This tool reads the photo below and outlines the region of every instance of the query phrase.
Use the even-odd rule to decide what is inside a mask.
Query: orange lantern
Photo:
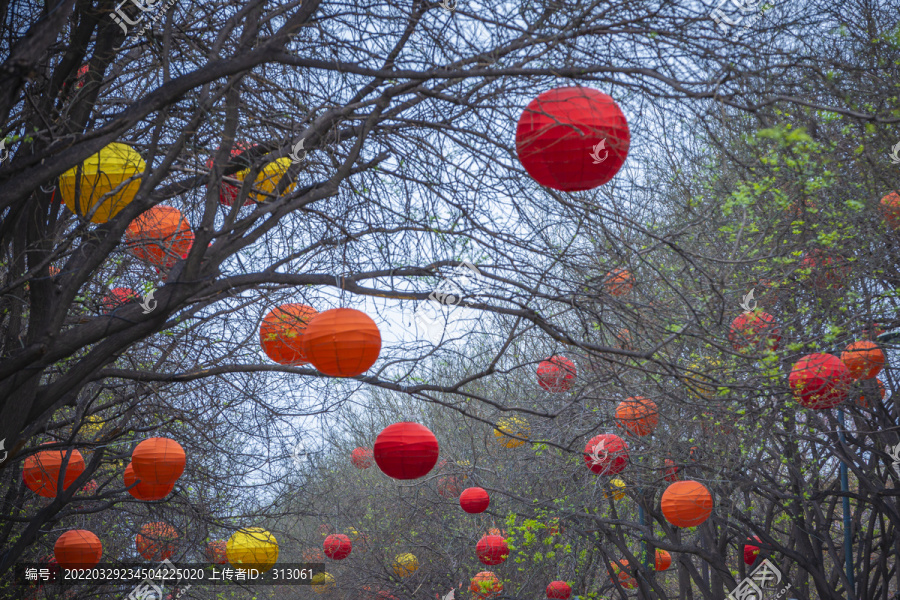
[[[180,477],[184,470],[186,462],[185,452],[178,442],[169,438],[155,437],[143,441],[137,445],[132,454],[132,468],[137,479],[141,480],[141,484],[165,485],[172,484]]]
[[[90,569],[98,564],[102,555],[102,544],[97,536],[88,530],[71,530],[62,534],[54,544],[54,557],[62,569]]]
[[[309,306],[294,303],[280,305],[269,312],[263,320],[260,330],[260,343],[267,356],[276,362],[283,365],[292,366],[307,364],[306,357],[302,350],[302,338],[308,324],[312,318],[319,314],[316,310]]]
[[[119,307],[124,305],[129,302],[138,300],[141,298],[133,289],[122,287],[111,288],[108,295],[104,296],[101,301],[101,307],[105,315],[109,314]]]
[[[863,392],[857,401],[857,405],[863,408],[869,409],[869,403],[866,396],[866,392]],[[880,395],[882,401],[885,397],[886,393],[886,389],[884,383],[880,379],[876,379],[877,388]]]
[[[604,287],[609,294],[615,297],[620,297],[630,292],[633,287],[634,281],[634,277],[631,272],[623,268],[618,268],[608,273],[604,282]]]
[[[206,556],[209,561],[215,564],[227,564],[227,540],[217,540],[208,542],[206,549]]]
[[[835,407],[847,398],[852,378],[849,371],[843,362],[832,354],[814,353],[803,357],[795,363],[789,376],[789,384],[799,403],[805,407],[815,409],[829,409]]]
[[[166,523],[162,522],[154,522],[143,525],[140,532],[135,539],[138,552],[147,560],[161,561],[169,558],[174,554],[175,548],[175,542],[179,537],[175,529]]]
[[[571,382],[576,376],[576,367],[572,361],[562,356],[553,356],[543,361],[541,361],[536,371],[538,382],[540,387],[550,392],[557,393],[568,391],[571,386]]]
[[[338,308],[321,312],[310,320],[305,333],[302,337],[302,351],[315,368],[324,374],[336,377],[353,377],[365,372],[377,361],[381,347],[381,337],[378,327],[369,316],[358,310],[346,308]]]
[[[136,486],[132,487],[128,490],[131,495],[138,500],[145,501],[154,501],[163,499],[171,493],[174,487],[174,483],[162,484],[145,483],[141,480]],[[132,464],[130,462],[124,473],[124,481],[126,488],[130,487],[137,479],[134,473]]]
[[[656,549],[655,554],[655,569],[658,571],[664,571],[669,569],[671,565],[672,561],[670,553],[664,550],[660,549]]]
[[[777,350],[781,338],[780,331],[773,316],[761,310],[743,313],[732,321],[729,334],[729,339],[737,352],[748,348]]]
[[[189,252],[194,240],[194,236],[189,224],[178,209],[170,206],[158,205],[144,212],[130,223],[126,231],[126,240],[134,245],[130,250],[136,257],[161,269],[171,268],[181,257]]]
[[[886,195],[881,199],[879,207],[886,222],[893,229],[897,229],[900,225],[900,195],[895,191]]]
[[[620,561],[611,564],[611,581],[614,581],[617,577],[620,585],[625,589],[636,589],[638,585],[636,579],[628,573],[629,563],[628,559],[621,559]]]
[[[658,423],[658,413],[656,404],[647,398],[638,396],[629,398],[619,404],[616,411],[616,419],[618,426],[624,428],[636,436],[644,436],[652,433]]]
[[[503,589],[503,585],[499,578],[492,572],[488,571],[482,571],[471,579],[469,588],[477,598],[484,599],[498,595]]]
[[[55,498],[58,494],[58,484],[60,472],[62,470],[67,450],[44,450],[26,458],[23,468],[23,478],[27,487],[39,495],[48,498]],[[67,490],[85,470],[85,460],[78,450],[73,449],[64,470],[63,490]]]
[[[712,511],[713,505],[712,497],[708,489],[702,484],[695,481],[688,480],[672,483],[664,492],[661,499],[661,507],[664,517],[673,525],[677,527],[694,527],[700,525],[708,519]]]
[[[880,350],[875,342],[864,340],[854,342],[848,345],[844,352],[841,355],[841,360],[849,370],[851,378],[864,380],[875,378],[885,365],[885,356],[882,350]]]

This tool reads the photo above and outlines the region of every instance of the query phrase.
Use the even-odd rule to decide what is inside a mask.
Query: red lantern
[[[601,434],[591,439],[585,447],[584,454],[585,463],[593,473],[604,475],[618,474],[626,468],[629,458],[627,445],[620,437],[613,434]]]
[[[886,222],[893,229],[897,229],[900,225],[900,195],[895,191],[886,195],[881,199],[879,207]]]
[[[729,336],[735,350],[740,351],[749,347],[755,349],[759,348],[777,350],[781,338],[780,331],[773,316],[763,311],[744,312],[732,321]]]
[[[490,498],[488,494],[483,488],[477,487],[471,487],[463,491],[460,496],[459,501],[461,508],[466,512],[470,514],[476,514],[484,512],[488,507],[490,503]]]
[[[660,549],[656,549],[655,554],[655,570],[660,571],[664,571],[669,569],[671,565],[672,560],[670,553],[664,550]]]
[[[839,290],[843,288],[844,280],[851,274],[851,268],[842,257],[828,255],[820,249],[813,249],[808,252],[801,261],[801,267],[810,269],[810,275],[813,286],[817,288]]]
[[[333,534],[326,537],[323,543],[323,549],[325,554],[330,558],[334,560],[343,560],[351,554],[352,548],[352,543],[348,536],[341,534]]]
[[[420,478],[430,472],[437,462],[439,453],[439,447],[435,435],[426,427],[417,423],[401,422],[387,427],[377,436],[373,452],[376,464],[389,477],[404,480]]]
[[[630,144],[630,134],[625,116],[610,96],[589,88],[561,87],[542,93],[529,104],[520,117],[516,133],[517,153],[522,164],[531,177],[541,185],[562,191],[578,191],[592,189],[609,181],[624,164]]]
[[[455,498],[460,496],[461,492],[459,480],[453,476],[439,477],[437,489],[438,493],[443,497],[448,498]]]
[[[136,486],[132,487],[128,490],[131,495],[138,500],[145,501],[154,501],[163,499],[171,493],[174,487],[174,482],[166,484],[161,484],[145,483],[141,481]],[[124,473],[124,483],[127,488],[134,484],[137,479],[133,471],[133,467],[130,462]]]
[[[372,450],[362,447],[358,447],[351,452],[351,461],[354,466],[359,469],[367,469],[372,466],[374,460]]]
[[[571,594],[571,588],[565,581],[553,581],[547,586],[546,591],[547,598],[557,600],[567,600]]]
[[[154,522],[143,525],[140,532],[135,539],[137,550],[147,560],[161,561],[169,558],[174,554],[175,548],[175,542],[179,537],[175,529],[168,524],[163,522]]]
[[[744,562],[749,565],[753,564],[758,556],[760,551],[759,547],[751,544],[745,543],[743,550]],[[751,542],[755,541],[761,543],[759,536],[753,536],[752,538],[748,538],[746,542]]]
[[[54,546],[54,556],[60,567],[64,569],[90,569],[98,564],[102,555],[102,544],[97,536],[88,530],[71,530],[62,534],[57,540]]]
[[[622,559],[616,563],[611,564],[611,581],[615,582],[616,577],[619,581],[619,584],[625,589],[633,589],[637,588],[637,580],[629,574],[629,561],[626,559]]]
[[[288,366],[295,366],[307,363],[306,357],[302,350],[302,341],[309,322],[319,313],[310,306],[294,303],[280,305],[266,314],[260,328],[260,343],[267,356],[277,363]]]
[[[818,409],[829,409],[835,407],[847,398],[852,378],[848,369],[840,359],[830,354],[814,353],[803,357],[795,363],[789,376],[789,384],[800,404],[807,408]]]
[[[189,224],[178,209],[170,206],[158,205],[144,212],[130,223],[126,231],[126,240],[134,245],[130,250],[136,257],[161,269],[171,268],[180,257],[188,253],[194,241],[194,236]]]
[[[678,473],[679,469],[676,465],[675,461],[671,459],[665,459],[665,465],[664,476],[665,480],[669,482],[673,482],[678,481],[679,477]]]
[[[486,565],[496,565],[505,561],[509,554],[509,549],[505,539],[500,536],[487,535],[482,537],[477,544],[476,550],[479,560]]]
[[[338,308],[325,311],[312,318],[309,322],[305,333],[302,338],[302,351],[317,370],[327,375],[338,377],[352,377],[362,374],[374,364],[380,354],[381,338],[378,328],[374,321],[363,312],[347,308]]]
[[[878,345],[871,341],[863,340],[850,343],[841,355],[842,361],[848,369],[851,377],[855,379],[863,380],[875,378],[885,365],[885,355]]]
[[[703,484],[695,481],[688,480],[673,483],[665,490],[661,498],[661,509],[664,516],[671,524],[677,527],[695,527],[706,521],[712,512],[713,502],[711,494]]]
[[[634,281],[634,277],[628,269],[620,268],[609,272],[604,283],[604,287],[609,294],[615,297],[620,297],[628,293],[633,287]]]
[[[561,356],[553,356],[548,359],[541,362],[537,369],[537,376],[540,387],[547,391],[556,393],[568,391],[571,386],[571,381],[576,377],[576,368],[573,362],[566,358]]]
[[[39,452],[25,459],[23,470],[23,478],[27,487],[42,497],[55,498],[58,494],[58,483],[60,471],[64,470],[63,490],[67,490],[85,470],[85,460],[78,450],[73,449],[64,469],[63,465],[66,458],[67,450],[47,450]]]
[[[478,573],[470,582],[469,590],[478,598],[482,600],[499,594],[503,589],[503,585],[499,578],[492,572],[488,571],[484,571]]]
[[[132,467],[136,478],[141,480],[142,484],[165,485],[172,484],[180,477],[184,470],[186,462],[185,452],[178,442],[169,438],[155,437],[140,442],[135,448],[132,454]]]
[[[206,549],[206,557],[212,563],[221,565],[227,563],[227,540],[216,540],[208,542]]]
[[[239,195],[240,187],[223,181],[220,185],[219,200],[220,204],[224,206],[232,206]],[[255,146],[238,140],[232,147],[230,154],[232,159]],[[211,156],[206,162],[206,167],[210,169],[215,165]],[[228,177],[236,178],[234,173]]]
[[[132,289],[123,287],[117,287],[111,289],[108,295],[103,297],[100,305],[104,314],[110,314],[116,309],[131,301],[135,301],[140,299],[139,295]]]

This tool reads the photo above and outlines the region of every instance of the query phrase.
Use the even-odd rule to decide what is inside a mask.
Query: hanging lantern
[[[859,397],[857,401],[857,405],[862,408],[869,409],[869,402],[868,402],[865,390]],[[880,395],[880,399],[883,400],[886,395],[886,389],[884,383],[880,379],[876,379],[877,390]]]
[[[584,454],[585,463],[593,473],[603,475],[611,475],[620,473],[626,468],[629,458],[627,445],[620,437],[613,434],[601,434],[591,439],[585,447]]]
[[[664,571],[669,569],[671,565],[672,561],[670,553],[664,550],[660,549],[656,549],[655,554],[655,571]]]
[[[571,594],[571,588],[565,581],[553,581],[547,586],[546,591],[547,598],[557,600],[568,600]]]
[[[679,480],[679,469],[676,465],[675,461],[667,458],[665,460],[664,479],[669,482],[674,482]]]
[[[140,533],[136,536],[135,540],[138,553],[146,559],[154,561],[161,561],[171,558],[175,551],[175,543],[179,536],[174,528],[165,522],[154,522],[143,525]]]
[[[328,557],[334,560],[343,560],[351,554],[352,548],[352,543],[348,536],[341,534],[332,534],[325,538],[323,545],[323,550]]]
[[[139,300],[141,298],[133,289],[122,287],[111,288],[108,295],[104,296],[101,301],[100,306],[104,314],[110,314],[116,309],[130,302]]]
[[[813,249],[806,253],[800,263],[801,268],[810,270],[810,280],[813,286],[821,290],[828,289],[839,290],[843,288],[845,281],[852,272],[852,268],[843,257],[830,255],[819,249]]]
[[[849,371],[851,377],[860,380],[874,379],[880,373],[885,364],[885,355],[875,342],[864,340],[850,343],[841,355],[841,359]]]
[[[881,200],[879,206],[884,219],[891,228],[896,230],[900,225],[900,195],[895,191],[884,196]]]
[[[311,319],[320,313],[308,305],[293,303],[280,305],[266,314],[260,328],[260,343],[267,356],[277,363],[288,366],[297,366],[308,362],[302,350],[302,344],[303,336]]]
[[[121,143],[111,143],[95,154],[87,158],[79,167],[75,167],[63,173],[59,178],[59,188],[64,203],[75,215],[88,216],[93,223],[106,223],[114,217],[133,200],[141,184],[141,179],[135,176],[144,172],[146,165],[140,155],[129,146]],[[132,177],[135,177],[115,193],[110,193]],[[79,178],[78,168],[82,170]]]
[[[619,170],[625,161],[630,143],[630,134],[625,116],[611,97],[594,89],[575,87],[560,87],[542,93],[529,104],[520,117],[516,132],[516,143],[518,156],[525,170],[540,185],[567,192],[592,189],[609,181]]]
[[[777,350],[781,338],[781,334],[773,316],[761,310],[743,313],[732,321],[730,329],[729,338],[735,350],[740,351],[749,348],[756,350]]]
[[[509,549],[506,541],[503,537],[487,535],[482,537],[476,545],[476,552],[479,559],[483,564],[492,566],[503,563],[507,558],[509,554]]]
[[[417,559],[412,553],[405,553],[397,556],[392,566],[394,572],[398,577],[403,578],[410,576],[420,567]]]
[[[231,207],[239,196],[240,188],[233,184],[222,181],[220,185],[219,198],[220,204]],[[240,141],[234,143],[230,152],[231,159],[256,146]],[[229,176],[243,182],[244,177],[248,172],[248,170],[244,170]],[[214,160],[211,156],[205,163],[207,168],[211,169],[214,165]]]
[[[358,447],[352,451],[351,457],[351,461],[354,466],[359,469],[368,469],[374,462],[372,450],[364,447]]]
[[[274,566],[278,559],[279,547],[276,539],[270,532],[258,527],[250,527],[235,532],[227,542],[227,554],[228,562],[235,568],[244,570],[255,569],[262,573],[266,572]]]
[[[360,375],[368,370],[377,360],[381,350],[381,337],[377,325],[369,316],[358,310],[346,308],[336,308],[319,313],[308,322],[306,331],[302,338],[302,351],[317,370],[327,375],[338,377],[351,377]]]
[[[607,274],[603,284],[605,289],[608,294],[615,297],[619,297],[623,296],[632,290],[634,282],[634,277],[631,272],[623,268],[617,268]]]
[[[263,203],[274,199],[275,192],[277,187],[283,178],[288,175],[288,170],[292,163],[290,157],[282,157],[268,163],[259,173],[253,183],[253,189],[258,191],[251,191],[248,196],[257,203]],[[285,188],[281,195],[288,195],[296,186],[296,182],[290,182]],[[242,172],[241,180],[249,173],[249,169]]]
[[[618,426],[624,428],[634,436],[646,436],[653,432],[658,423],[658,413],[656,404],[650,400],[641,396],[628,398],[619,404],[616,411],[616,421]]]
[[[99,563],[102,555],[102,544],[95,534],[86,530],[69,530],[61,535],[54,544],[54,557],[61,568],[70,570],[77,569],[91,569]]]
[[[206,559],[213,564],[222,565],[227,563],[227,541],[223,540],[209,541],[206,548]]]
[[[695,481],[688,480],[672,483],[664,492],[661,499],[661,507],[664,517],[673,525],[677,527],[695,527],[706,521],[712,512],[713,502],[711,494],[703,484]]]
[[[313,576],[311,580],[312,588],[315,593],[320,594],[325,593],[336,586],[336,582],[334,576],[324,571],[323,573],[318,573]]]
[[[419,478],[430,472],[437,462],[439,451],[439,446],[435,436],[427,427],[416,423],[400,422],[389,426],[380,432],[375,441],[373,454],[376,463],[383,473],[395,479],[406,480]]]
[[[744,562],[749,565],[753,564],[758,556],[761,548],[748,542],[754,542],[761,543],[759,536],[754,536],[751,538],[748,537],[743,549],[743,554]]]
[[[548,359],[541,362],[537,369],[537,376],[540,387],[549,392],[558,393],[568,391],[571,386],[571,381],[576,377],[576,367],[572,361],[562,356],[553,356]]]
[[[483,488],[477,487],[472,487],[464,490],[459,497],[459,502],[462,509],[467,513],[472,514],[476,514],[484,512],[488,507],[490,503],[490,498],[488,494]]]
[[[507,448],[515,448],[524,445],[530,433],[530,425],[524,418],[518,417],[509,417],[499,419],[494,434],[499,444]],[[509,436],[516,436],[525,439],[518,439]]]
[[[488,571],[481,571],[477,575],[471,579],[469,589],[478,598],[483,600],[499,594],[503,589],[503,585],[499,578],[492,572]]]
[[[188,253],[194,241],[194,236],[189,224],[178,209],[170,206],[159,205],[153,207],[136,217],[129,225],[125,233],[126,241],[133,246],[129,250],[139,259],[155,266],[160,269],[170,269],[180,257]]]
[[[181,475],[185,469],[186,455],[179,443],[172,439],[163,437],[154,437],[140,442],[135,448],[132,454],[132,466],[135,477],[140,480],[142,484],[161,485],[173,484]]]
[[[636,589],[638,584],[636,579],[629,574],[629,561],[626,559],[622,559],[615,563],[610,564],[610,574],[611,580],[614,584],[616,578],[623,589]]]
[[[174,482],[166,484],[161,484],[145,483],[141,481],[136,486],[132,487],[128,490],[131,495],[138,500],[145,501],[155,501],[163,499],[171,493],[174,488]],[[124,483],[127,488],[134,484],[137,479],[134,473],[132,464],[129,463],[124,472]]]
[[[816,409],[831,409],[847,399],[852,378],[850,372],[841,360],[831,354],[815,353],[803,357],[795,363],[789,376],[789,383],[795,397],[801,405],[807,408]]]
[[[447,476],[439,478],[437,488],[439,495],[446,498],[456,498],[460,496],[461,492],[461,487],[458,478],[451,476]]]
[[[623,499],[626,495],[625,488],[626,490],[626,483],[621,479],[617,477],[610,480],[609,482],[611,489],[612,498],[617,501]],[[607,492],[603,492],[603,499],[608,499],[610,494]]]
[[[69,488],[85,470],[85,460],[78,450],[72,449],[68,462],[63,469],[63,464],[66,458],[67,450],[44,450],[26,458],[23,467],[23,478],[27,487],[42,497],[55,498],[58,494],[58,484],[60,471],[64,469],[63,492]]]

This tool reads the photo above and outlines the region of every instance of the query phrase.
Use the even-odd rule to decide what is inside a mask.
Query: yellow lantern
[[[227,543],[227,558],[233,567],[241,569],[256,569],[261,572],[266,572],[273,567],[277,560],[279,552],[278,543],[274,536],[263,528],[253,527],[239,530],[232,535]]]
[[[315,593],[320,594],[324,593],[336,586],[336,582],[334,576],[326,572],[318,573],[312,577],[311,584],[312,582],[312,588]]]
[[[353,527],[348,527],[345,531],[345,533],[352,542],[356,541],[359,537],[359,532]]]
[[[275,193],[276,188],[286,174],[288,169],[291,165],[291,159],[287,157],[283,157],[267,164],[258,174],[252,186],[257,190],[271,194]],[[260,192],[251,191],[248,196],[254,201],[260,203],[270,200],[271,198]],[[245,176],[250,172],[249,168],[232,175],[239,181],[243,181]],[[296,182],[290,182],[282,194],[290,193],[296,186]]]
[[[625,491],[626,485],[624,481],[618,477],[611,479],[609,483],[612,487],[612,496],[614,500],[620,500],[625,497]],[[608,492],[604,492],[604,499],[608,498],[609,496]]]
[[[417,570],[419,566],[417,558],[412,553],[404,553],[396,557],[393,565],[393,569],[396,575],[402,578],[410,576]]]
[[[704,374],[710,371],[719,369],[724,365],[721,361],[710,359],[706,359],[700,362],[688,364],[688,370],[693,372],[682,380],[687,384],[688,390],[688,394],[695,399],[712,399],[717,393],[718,387],[713,378]]]
[[[120,143],[111,143],[95,154],[89,157],[80,165],[82,177],[78,177],[78,166],[63,173],[59,179],[59,187],[63,202],[74,214],[85,216],[90,215],[90,220],[95,223],[106,223],[133,200],[140,186],[140,178],[133,179],[117,192],[109,194],[127,180],[142,173],[147,166],[139,154],[128,145]],[[78,190],[78,195],[76,207],[76,194]]]
[[[530,425],[524,418],[516,417],[511,417],[498,420],[498,427],[494,430],[494,434],[498,439],[498,443],[507,448],[515,448],[525,444],[524,440],[517,439],[509,436],[512,435],[527,439],[530,432]]]

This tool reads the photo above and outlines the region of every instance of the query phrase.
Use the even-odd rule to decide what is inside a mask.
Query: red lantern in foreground
[[[62,534],[57,540],[54,546],[54,557],[62,569],[90,569],[98,564],[102,555],[102,544],[97,536],[88,530],[71,530]]]
[[[174,554],[175,548],[175,542],[179,536],[173,527],[164,522],[154,522],[143,525],[140,532],[135,539],[137,550],[145,559],[159,561],[165,560],[169,558]]]
[[[847,398],[852,378],[848,369],[840,359],[830,354],[814,353],[803,357],[795,363],[789,376],[789,384],[800,404],[807,408],[818,409],[829,409],[835,407]]]
[[[630,134],[625,117],[613,98],[594,89],[577,87],[561,87],[544,92],[531,101],[520,117],[516,132],[516,142],[518,157],[529,175],[540,185],[567,192],[592,189],[609,181],[624,164],[630,144]]]
[[[194,241],[194,235],[187,221],[179,210],[171,206],[157,205],[144,212],[131,222],[126,231],[126,240],[133,246],[130,250],[136,257],[161,269],[171,268],[179,258],[188,253]]]
[[[585,463],[593,473],[604,475],[618,474],[626,468],[629,458],[627,445],[622,438],[613,434],[601,434],[591,439],[585,447],[584,454]]]
[[[473,487],[465,489],[460,496],[459,501],[461,508],[466,512],[470,514],[476,514],[484,512],[488,507],[490,503],[490,499],[488,494],[483,488],[477,487]]]
[[[486,565],[495,565],[503,563],[507,558],[509,554],[509,549],[506,540],[500,536],[487,535],[482,537],[477,544],[476,549],[477,555],[480,561]]]
[[[318,313],[315,309],[309,306],[296,303],[287,303],[279,306],[268,312],[262,322],[259,335],[262,348],[268,357],[277,363],[288,366],[295,366],[308,363],[302,348],[302,340],[308,324]]]
[[[734,319],[731,324],[729,338],[735,350],[740,351],[748,348],[777,350],[781,338],[780,331],[773,316],[766,312],[757,310],[743,313]]]
[[[428,428],[417,423],[401,422],[389,426],[380,432],[375,441],[373,454],[377,466],[389,477],[404,480],[420,478],[430,472],[437,462],[439,453],[439,447],[435,436]]]
[[[55,498],[58,494],[58,482],[68,450],[44,450],[26,458],[23,468],[23,478],[27,487],[42,497]],[[67,490],[85,470],[85,461],[79,450],[73,449],[64,470],[63,490]]]
[[[374,462],[372,450],[362,447],[358,447],[351,452],[351,461],[354,466],[359,469],[368,469]]]
[[[100,306],[104,314],[109,314],[119,307],[124,305],[129,302],[138,300],[141,298],[133,289],[122,287],[111,288],[108,295],[104,296],[101,301]]]
[[[700,525],[708,519],[712,511],[713,503],[711,494],[703,484],[695,481],[688,480],[671,484],[664,492],[661,498],[661,509],[664,516],[671,524],[677,527],[694,527]]]
[[[758,546],[747,543],[755,541],[761,543],[759,536],[753,536],[752,538],[748,538],[744,545],[743,552],[744,562],[749,565],[752,565],[755,561],[759,554],[760,550]]]
[[[334,534],[326,537],[323,543],[323,549],[325,554],[330,558],[334,560],[343,560],[351,554],[352,548],[352,543],[348,536],[341,534]]]
[[[128,489],[129,493],[135,498],[142,501],[155,501],[163,499],[171,493],[174,487],[174,482],[166,484],[161,484],[145,483],[142,481],[135,486]],[[133,467],[130,462],[124,473],[124,483],[127,488],[134,484],[137,479],[133,471]]]
[[[553,356],[548,359],[541,362],[537,369],[537,376],[540,387],[547,391],[556,393],[568,391],[571,386],[571,381],[576,377],[576,367],[572,361],[562,356]]]
[[[346,308],[337,308],[322,312],[311,319],[302,338],[302,351],[317,370],[327,375],[338,377],[351,377],[360,375],[368,370],[379,357],[381,346],[381,337],[378,327],[369,316],[358,310]]]
[[[173,439],[161,437],[154,437],[140,442],[135,448],[132,454],[132,467],[136,478],[141,480],[142,484],[165,485],[172,484],[180,477],[184,470],[186,462],[186,456],[182,447]]]
[[[660,549],[656,549],[655,554],[655,571],[664,571],[669,569],[671,565],[672,561],[670,553],[664,550]]]
[[[206,549],[206,556],[208,561],[219,565],[227,563],[227,540],[216,540],[208,542]]]
[[[557,600],[567,600],[571,594],[571,588],[565,581],[553,581],[547,586],[546,591],[547,598]]]

